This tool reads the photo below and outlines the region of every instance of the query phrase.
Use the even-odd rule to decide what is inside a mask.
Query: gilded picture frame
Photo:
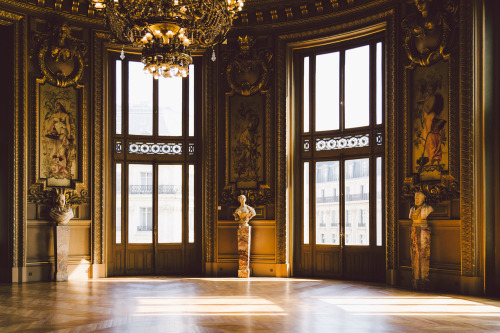
[[[240,95],[233,92],[226,93],[225,123],[226,127],[225,151],[226,155],[224,186],[220,203],[231,204],[240,193],[245,193],[250,203],[262,205],[273,202],[270,183],[272,166],[271,149],[271,137],[272,133],[270,113],[271,103],[271,93],[267,90],[262,90],[258,93],[248,96]]]
[[[441,174],[449,172],[449,84],[448,65],[446,61],[441,61],[433,65],[425,67],[417,67],[412,71],[411,82],[411,104],[410,102],[411,114],[410,124],[412,131],[411,136],[412,150],[411,160],[412,168],[412,173],[419,174],[420,181],[435,180],[441,180]]]
[[[36,202],[38,196],[45,197],[42,193],[47,189],[56,188],[67,188],[79,191],[85,189],[86,194],[88,152],[86,91],[85,86],[78,86],[58,87],[49,83],[45,78],[33,80],[33,110],[31,119],[32,129],[32,165],[30,197]]]
[[[458,142],[459,124],[457,115],[459,114],[458,105],[455,97],[457,89],[456,61],[452,58],[448,60],[442,60],[430,66],[419,66],[406,69],[404,75],[404,156],[405,175],[402,191],[402,198],[412,198],[415,192],[423,192],[426,196],[426,201],[433,204],[458,197],[459,193],[459,149]]]

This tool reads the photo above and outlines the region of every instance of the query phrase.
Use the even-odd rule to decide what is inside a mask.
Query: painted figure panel
[[[47,84],[40,85],[40,98],[39,102],[40,118],[40,142],[40,178],[46,178],[48,186],[70,186],[71,180],[77,178],[78,170],[77,155],[78,145],[77,141],[78,135],[78,128],[77,123],[78,113],[77,109],[78,103],[78,92],[73,88],[59,88]]]
[[[448,99],[449,101],[448,63],[443,61],[428,67],[417,67],[413,74],[412,102],[411,103],[412,111],[413,133],[412,141],[413,145],[413,153],[412,164],[413,172],[419,174],[422,181],[429,180],[439,180],[443,172],[448,171],[448,149],[449,145],[448,141],[449,135],[448,125],[449,111]]]
[[[254,95],[252,96],[233,96],[230,101],[230,124],[229,129],[230,133],[229,140],[231,159],[229,167],[231,171],[230,174],[230,182],[236,183],[238,188],[256,188],[259,181],[263,181],[263,163],[264,149],[263,145],[264,125],[264,96],[260,95]]]

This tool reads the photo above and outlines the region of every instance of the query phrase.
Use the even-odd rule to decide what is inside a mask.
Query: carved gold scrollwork
[[[255,206],[260,206],[274,203],[274,194],[270,187],[262,184],[258,190],[235,190],[234,187],[228,186],[222,191],[218,202],[222,205],[236,205],[238,202],[238,195],[245,195],[247,198],[247,204]]]
[[[49,204],[53,203],[58,194],[64,194],[66,197],[66,202],[70,205],[76,205],[90,202],[90,198],[88,192],[85,188],[73,190],[69,189],[59,188],[53,188],[50,190],[44,190],[42,186],[33,186],[29,189],[28,196],[28,202],[38,204]]]
[[[418,192],[424,193],[426,197],[426,202],[432,205],[440,202],[458,198],[460,194],[459,185],[458,181],[449,176],[443,176],[441,182],[428,182],[414,183],[413,177],[406,178],[401,193],[403,199],[413,200],[414,194]]]
[[[32,53],[36,54],[37,61],[36,62],[38,70],[45,79],[51,84],[60,87],[65,87],[73,85],[78,88],[84,75],[87,58],[87,47],[84,42],[71,36],[71,28],[65,23],[52,27],[49,33],[38,33],[33,36],[35,47]]]
[[[245,37],[239,36],[238,41],[240,48],[240,52],[229,64],[226,72],[227,80],[233,92],[244,96],[248,96],[256,93],[265,88],[269,79],[269,73],[271,70],[270,62],[272,58],[272,53],[268,50],[264,50],[257,52],[251,48],[255,42],[254,37],[244,36]]]
[[[448,60],[450,56],[450,51],[454,37],[455,27],[457,23],[457,13],[458,5],[456,0],[414,0],[416,10],[410,15],[402,21],[402,27],[405,32],[404,41],[404,46],[411,65],[407,66],[413,68],[416,66],[428,66],[437,62],[442,59]]]

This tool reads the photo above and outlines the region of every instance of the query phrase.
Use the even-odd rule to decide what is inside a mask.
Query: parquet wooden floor
[[[430,293],[420,293],[392,288],[382,285],[329,280],[307,279],[252,278],[248,279],[228,278],[187,278],[145,277],[141,278],[116,278],[82,281],[11,284],[0,284],[0,332],[86,332],[90,331],[111,332],[383,332],[500,332],[500,300]]]

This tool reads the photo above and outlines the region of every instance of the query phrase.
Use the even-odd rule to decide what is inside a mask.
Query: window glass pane
[[[188,238],[190,243],[194,243],[194,175],[195,177],[194,165],[189,165],[189,181],[188,214],[188,222],[189,226],[188,233]]]
[[[309,216],[310,212],[309,193],[309,162],[304,162],[303,185],[303,222],[304,244],[309,244]]]
[[[122,221],[121,216],[122,200],[122,196],[121,187],[122,177],[121,172],[122,166],[119,162],[116,166],[115,187],[115,228],[116,234],[115,241],[117,244],[121,243],[121,229]]]
[[[194,82],[196,73],[195,72],[195,67],[193,64],[189,65],[189,100],[189,136],[194,136],[195,128],[195,115],[194,109],[195,111],[195,93]]]
[[[377,190],[376,195],[376,241],[377,246],[382,246],[382,157],[376,157],[376,186]]]
[[[316,214],[316,244],[320,244],[339,245],[339,186],[339,161],[316,162],[316,206],[315,210]]]
[[[129,62],[129,134],[136,135],[153,135],[153,79],[151,74],[146,74],[143,70],[143,64],[139,62]]]
[[[367,45],[357,48],[346,50],[345,55],[345,128],[352,128],[365,126],[369,125],[370,79],[369,71],[370,57],[370,47]]]
[[[128,243],[152,243],[152,212],[153,194],[152,177],[153,169],[152,165],[140,164],[130,164],[129,167],[128,180],[129,184],[128,193]]]
[[[159,120],[158,128],[159,132],[159,135],[166,136],[182,136],[182,77],[174,77],[163,80],[158,80],[159,89],[158,96]]]
[[[158,165],[158,243],[182,243],[182,165]]]
[[[383,103],[382,84],[383,80],[382,79],[382,44],[380,41],[376,46],[376,124],[382,124],[383,115],[382,112]]]
[[[369,157],[363,159],[347,160],[345,163],[345,232],[346,236],[345,241],[345,245],[369,245]]]
[[[316,111],[315,116],[315,131],[335,130],[339,128],[339,62],[340,60],[338,51],[333,53],[318,55],[316,58],[316,83],[315,88],[316,92],[315,101],[316,105],[315,106]]]
[[[309,132],[309,106],[310,102],[309,91],[310,86],[309,79],[310,74],[309,71],[309,57],[305,57],[304,60],[304,72],[303,83],[304,81],[303,88],[303,131],[305,132]]]
[[[116,72],[115,79],[115,88],[116,86],[115,95],[115,110],[116,134],[122,134],[122,60],[116,60],[115,65]]]

